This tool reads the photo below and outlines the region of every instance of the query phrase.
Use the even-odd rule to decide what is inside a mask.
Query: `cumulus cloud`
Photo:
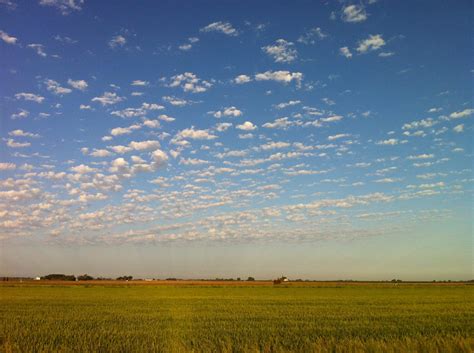
[[[205,80],[200,79],[193,73],[189,72],[185,72],[185,73],[177,75],[171,77],[169,82],[168,87],[181,87],[184,92],[201,93],[207,91],[211,86],[212,88],[212,83]]]
[[[213,116],[217,118],[226,117],[238,117],[242,115],[243,114],[241,110],[237,109],[235,106],[231,106],[231,107],[224,108],[222,111],[218,111],[213,113]]]
[[[150,85],[148,81],[140,80],[135,80],[133,81],[132,81],[131,85],[134,86],[140,86],[142,87]]]
[[[185,106],[191,103],[190,101],[172,96],[163,96],[162,99],[166,102],[174,106],[176,106],[180,107]]]
[[[126,127],[120,127],[114,128],[110,130],[110,134],[113,136],[118,136],[132,133],[135,130],[137,130],[141,128],[141,125],[137,124],[133,124],[133,125]]]
[[[237,84],[242,84],[250,82],[252,80],[250,76],[243,74],[241,75],[239,75],[232,81]]]
[[[157,168],[158,168],[166,164],[169,158],[167,154],[163,151],[159,149],[157,149],[151,153],[152,162],[154,167]]]
[[[269,45],[262,48],[263,51],[274,59],[275,62],[280,63],[288,63],[292,62],[297,59],[298,53],[294,47],[294,43],[287,41],[283,39],[278,39],[273,45]]]
[[[353,55],[349,49],[348,47],[342,47],[339,49],[340,55],[341,55],[347,58],[351,58]]]
[[[47,57],[47,53],[46,53],[43,45],[42,44],[34,43],[32,44],[28,44],[27,47],[32,49],[36,51],[37,55],[41,56],[42,57]]]
[[[102,104],[103,106],[115,104],[124,100],[124,98],[119,96],[114,92],[104,92],[103,96],[95,97],[90,101],[94,102],[98,102]]]
[[[133,141],[129,143],[129,147],[137,151],[142,151],[154,149],[159,149],[160,145],[159,141],[153,140],[147,140],[145,141],[138,141],[140,142]]]
[[[67,83],[72,87],[75,89],[83,91],[87,89],[88,87],[88,83],[84,80],[76,80],[68,79]]]
[[[297,41],[300,43],[307,44],[315,44],[318,40],[322,40],[326,38],[328,35],[324,33],[320,27],[316,27],[311,29],[306,33],[300,36]]]
[[[219,21],[211,23],[204,27],[199,30],[202,32],[219,32],[225,34],[229,36],[236,36],[239,34],[237,30],[230,24],[232,23]]]
[[[154,103],[148,103],[144,102],[139,108],[127,108],[122,110],[116,111],[111,112],[111,115],[115,115],[124,118],[128,118],[145,116],[149,111],[153,111],[160,110],[164,109],[164,106]]]
[[[52,92],[53,94],[62,96],[63,95],[71,93],[72,91],[71,89],[64,87],[61,86],[57,81],[49,79],[47,79],[46,81],[45,79],[45,84],[48,91]]]
[[[386,44],[384,40],[380,34],[375,34],[377,35],[369,35],[369,38],[366,39],[359,42],[358,45],[357,49],[356,49],[359,53],[364,54],[371,51],[377,50],[384,46]]]
[[[255,74],[255,80],[260,81],[273,81],[287,84],[292,82],[292,80],[296,82],[299,87],[303,78],[303,74],[299,72],[291,72],[284,70],[278,71],[268,71],[261,73]]]
[[[29,111],[28,111],[24,109],[19,109],[19,112],[15,113],[14,112],[11,116],[11,119],[15,120],[16,119],[21,119],[25,118],[29,116]]]
[[[455,119],[464,118],[469,116],[473,114],[474,113],[474,109],[464,109],[466,110],[451,113],[449,116],[451,119]]]
[[[53,7],[59,10],[63,15],[67,15],[74,11],[80,11],[84,2],[84,0],[40,0],[39,4],[43,6],[48,6]]]
[[[109,47],[113,49],[117,48],[118,47],[123,47],[127,42],[126,38],[125,37],[121,35],[119,35],[112,37],[112,38],[108,43]]]
[[[28,101],[33,101],[37,103],[42,103],[45,98],[39,95],[34,94],[30,93],[17,93],[16,95],[15,93],[15,98],[19,100],[22,99]]]
[[[464,124],[458,124],[460,125],[456,125],[453,129],[454,132],[459,133],[463,132],[464,130]]]
[[[196,129],[193,127],[190,128],[187,128],[180,131],[176,136],[179,139],[184,139],[205,140],[209,140],[217,138],[218,137],[212,134],[207,130]]]
[[[218,125],[217,123],[215,129],[220,132],[223,132],[227,130],[231,127],[232,127],[232,123],[219,123]]]
[[[252,131],[258,128],[257,127],[257,126],[253,124],[253,123],[249,121],[245,121],[244,123],[236,126],[237,129],[245,131]]]
[[[332,135],[328,136],[327,140],[331,141],[347,137],[349,137],[352,135],[348,134],[335,134],[337,135]]]
[[[20,129],[15,129],[17,130],[10,131],[9,134],[10,136],[19,137],[27,137],[36,138],[40,137],[40,135],[24,131]]]
[[[279,109],[283,109],[288,107],[291,106],[297,105],[301,103],[301,101],[299,100],[290,100],[290,101],[282,103],[275,105],[275,108]]]
[[[392,139],[381,140],[376,142],[377,145],[396,145],[400,142],[399,141],[398,139],[390,138]]]
[[[1,30],[0,31],[0,39],[4,41],[5,43],[15,45],[17,41],[17,38],[12,36],[11,36],[5,32]]]
[[[342,13],[341,17],[344,22],[355,23],[364,22],[367,18],[367,13],[365,9],[362,5],[348,5],[342,9]]]
[[[14,170],[16,169],[16,165],[14,163],[10,163],[0,162],[0,171],[5,171]]]

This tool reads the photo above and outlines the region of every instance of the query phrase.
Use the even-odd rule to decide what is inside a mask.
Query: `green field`
[[[474,321],[473,286],[463,285],[354,285],[320,285],[307,286],[186,286],[139,286],[86,286],[50,286],[0,285],[0,351],[5,352],[430,352],[474,352]]]

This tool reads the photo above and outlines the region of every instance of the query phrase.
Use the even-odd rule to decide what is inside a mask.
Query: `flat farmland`
[[[416,284],[315,282],[273,286],[270,282],[204,282],[200,281],[156,282],[92,282],[54,283],[53,282],[4,283],[0,285],[0,351],[5,352],[431,352],[472,352],[474,348],[474,287],[466,284]]]

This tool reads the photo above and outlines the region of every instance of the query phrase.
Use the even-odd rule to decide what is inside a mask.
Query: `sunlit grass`
[[[346,285],[338,287],[294,286],[287,287],[191,286],[0,286],[0,321],[1,349],[7,352],[253,352],[473,352],[474,305],[472,300],[474,291],[472,286],[393,286],[353,286]]]

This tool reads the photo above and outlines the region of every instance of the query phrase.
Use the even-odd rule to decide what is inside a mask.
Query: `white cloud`
[[[21,137],[26,137],[37,138],[41,136],[39,134],[29,133],[31,132],[26,132],[20,129],[15,129],[17,130],[10,131],[9,134],[10,136]]]
[[[118,136],[131,133],[135,130],[137,130],[141,128],[141,125],[137,124],[135,124],[128,127],[119,127],[111,129],[110,134],[113,136]]]
[[[237,136],[241,139],[250,139],[254,137],[255,136],[251,133],[246,133],[248,134],[240,134]]]
[[[158,168],[166,164],[169,158],[167,154],[163,151],[159,149],[158,149],[151,153],[151,157],[153,161],[153,166],[156,168]]]
[[[28,111],[24,109],[19,109],[19,112],[11,115],[11,119],[21,119],[25,118],[29,116],[29,111]]]
[[[406,158],[409,160],[415,160],[426,159],[430,159],[434,158],[434,155],[432,154],[422,154],[418,155],[411,155]]]
[[[6,143],[8,147],[13,148],[22,148],[31,146],[31,143],[27,142],[21,143],[16,141],[12,139],[7,139],[7,143]]]
[[[228,129],[232,126],[232,123],[220,123],[215,125],[217,126],[215,127],[217,131],[222,132],[226,131]]]
[[[115,104],[119,102],[123,101],[124,98],[119,96],[114,92],[103,92],[105,93],[101,96],[99,97],[95,97],[90,101],[94,102],[98,102],[102,104],[103,106]]]
[[[207,130],[194,129],[194,127],[190,127],[180,131],[176,136],[179,139],[184,139],[205,140],[209,140],[217,138],[218,137],[212,134]]]
[[[158,116],[158,119],[166,122],[172,122],[176,120],[174,117],[169,116],[165,114],[162,114]]]
[[[288,63],[292,62],[297,59],[298,53],[294,48],[294,44],[283,39],[277,39],[274,45],[269,45],[261,48],[263,51],[274,59],[275,62],[280,63]]]
[[[233,106],[225,108],[221,111],[214,112],[213,116],[217,118],[220,118],[224,116],[228,117],[229,116],[234,117],[238,117],[242,115],[243,114],[242,111]]]
[[[377,55],[380,57],[390,57],[394,55],[396,53],[392,52],[382,52]]]
[[[153,149],[157,149],[161,146],[160,145],[159,141],[153,140],[148,140],[144,141],[138,141],[140,142],[133,141],[129,143],[129,147],[133,149],[134,150],[141,151]]]
[[[303,78],[303,74],[299,72],[291,72],[284,70],[278,71],[267,71],[263,73],[259,73],[254,76],[257,81],[273,81],[285,83],[289,83],[296,80],[297,86],[301,85],[301,82]]]
[[[377,35],[369,35],[369,38],[359,42],[359,44],[356,50],[362,54],[366,53],[370,51],[378,50],[386,44],[384,40],[380,34],[375,34]]]
[[[321,29],[320,27],[316,27],[311,29],[306,33],[299,37],[297,41],[300,43],[307,44],[314,44],[319,40],[325,39],[328,36]]]
[[[84,0],[40,0],[39,4],[43,6],[49,6],[57,8],[63,15],[66,15],[74,11],[79,11],[83,8],[81,7],[84,2]]]
[[[28,44],[27,47],[32,49],[36,51],[37,55],[41,56],[42,57],[47,57],[47,55],[44,49],[44,46],[41,44],[33,43],[35,44]]]
[[[291,100],[289,101],[284,103],[280,103],[275,106],[275,108],[279,109],[283,109],[288,107],[291,106],[297,105],[301,103],[301,101],[299,100]]]
[[[89,154],[93,157],[99,157],[101,158],[110,156],[113,154],[109,151],[104,149],[95,149],[94,151]]]
[[[122,174],[126,174],[130,173],[129,163],[124,159],[124,158],[120,157],[111,162],[111,165],[109,169],[109,172],[113,173]]]
[[[75,89],[83,91],[87,89],[88,87],[88,83],[84,80],[76,80],[68,79],[68,84]]]
[[[186,165],[200,165],[207,164],[210,162],[205,160],[194,158],[190,158],[184,159],[186,158],[181,158],[179,162],[179,164]]]
[[[286,148],[290,146],[292,144],[285,142],[274,142],[272,141],[260,146],[259,148],[266,151],[267,150],[277,149]]]
[[[1,30],[0,31],[0,39],[4,41],[5,43],[10,44],[16,44],[17,40],[17,38],[9,35],[5,32]]]
[[[18,93],[14,95],[17,100],[23,99],[27,101],[33,101],[37,103],[42,103],[45,98],[39,95],[37,95],[30,93]]]
[[[325,118],[321,118],[320,121],[323,122],[334,122],[339,121],[343,119],[343,117],[338,115],[333,115],[335,116],[330,116]]]
[[[87,165],[81,164],[70,168],[71,171],[75,173],[81,174],[85,174],[92,173],[97,171],[98,170]]]
[[[295,124],[289,120],[288,117],[283,117],[281,118],[277,118],[274,122],[268,123],[263,124],[263,127],[273,129],[273,128],[278,129],[285,129]]]
[[[464,118],[469,116],[473,114],[474,113],[474,109],[465,109],[465,110],[457,112],[454,112],[449,115],[449,116],[451,119],[455,119]]]
[[[57,95],[62,95],[71,93],[72,91],[71,89],[63,87],[56,81],[55,80],[47,79],[46,81],[45,79],[46,88],[54,94]]]
[[[353,55],[350,51],[348,47],[342,47],[339,49],[340,55],[341,55],[347,58],[351,58]]]
[[[232,81],[237,84],[242,84],[250,82],[252,80],[250,76],[242,74],[243,75],[239,75]]]
[[[121,35],[119,35],[112,37],[112,39],[108,42],[109,47],[113,49],[119,47],[123,47],[127,42],[126,38],[125,37]]]
[[[79,108],[81,110],[92,110],[92,107],[89,105],[87,105],[81,104]]]
[[[185,73],[173,76],[170,78],[170,82],[167,87],[181,87],[184,92],[201,93],[207,91],[213,84],[205,80],[200,79],[193,73],[189,72],[185,72]]]
[[[431,118],[426,118],[428,119],[423,119],[418,121],[414,121],[409,123],[405,123],[402,127],[403,130],[408,130],[424,128],[428,128],[433,126],[439,123],[440,122]]]
[[[133,81],[132,81],[131,85],[134,86],[148,86],[149,84],[149,82],[148,81],[140,80],[135,80]]]
[[[183,44],[178,47],[180,50],[184,51],[188,51],[192,48],[192,44],[188,43],[184,44]]]
[[[352,135],[348,134],[335,134],[337,135],[332,135],[327,138],[330,142],[331,141],[342,138],[349,137]]]
[[[225,34],[229,36],[236,36],[240,33],[234,28],[232,26],[229,22],[225,22],[219,21],[217,22],[211,23],[208,25],[200,29],[201,32],[219,32]]]
[[[361,5],[349,5],[345,7],[344,7],[342,11],[342,15],[341,17],[344,22],[355,23],[362,22],[366,20],[367,18],[367,14],[365,8]]]
[[[124,118],[128,118],[145,116],[149,111],[161,110],[165,108],[164,106],[154,103],[148,103],[144,102],[139,108],[127,108],[122,110],[116,111],[111,112],[111,115],[115,115]]]
[[[397,145],[399,143],[398,139],[395,139],[391,138],[393,139],[381,140],[376,142],[377,145]]]
[[[460,124],[456,126],[453,129],[454,132],[459,133],[463,132],[464,130],[464,124]]]
[[[245,131],[252,131],[256,129],[257,129],[257,125],[256,127],[252,122],[248,121],[243,122],[245,123],[236,126],[237,129]]]
[[[185,106],[191,103],[191,102],[181,98],[179,98],[172,96],[166,96],[162,97],[163,100],[174,106],[176,106],[180,107]]]
[[[10,163],[0,162],[0,171],[14,170],[16,169],[16,165],[14,163]]]

